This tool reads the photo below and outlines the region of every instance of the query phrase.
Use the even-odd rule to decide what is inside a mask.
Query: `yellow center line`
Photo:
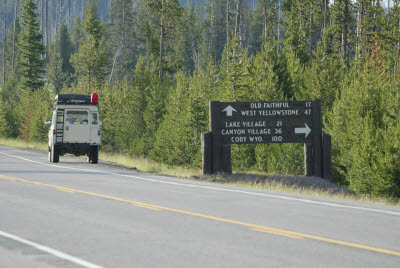
[[[75,191],[73,190],[62,188],[57,188],[57,190],[70,193],[75,193]]]
[[[12,181],[16,181],[16,179],[14,178],[9,177],[0,175],[0,178],[6,180]]]
[[[80,193],[86,195],[98,197],[130,204],[136,206],[156,210],[162,210],[208,219],[216,221],[238,225],[247,227],[252,230],[267,233],[288,237],[298,239],[302,239],[306,238],[319,241],[340,245],[371,251],[393,255],[400,256],[400,251],[391,250],[369,246],[360,244],[342,241],[318,236],[301,233],[263,226],[255,224],[228,219],[195,212],[183,210],[134,201],[127,199],[110,196],[86,191],[49,184],[17,178],[7,177],[9,176],[0,175],[0,179],[11,181],[17,181],[52,188],[68,192]]]
[[[131,204],[138,207],[140,207],[150,209],[158,211],[159,211],[163,210],[155,206],[151,205],[145,205],[147,206],[140,204]]]
[[[303,239],[304,237],[302,236],[290,234],[289,232],[283,231],[283,230],[279,232],[274,230],[271,230],[271,228],[251,228],[252,230],[265,233],[273,234],[281,236],[284,236],[295,239]]]

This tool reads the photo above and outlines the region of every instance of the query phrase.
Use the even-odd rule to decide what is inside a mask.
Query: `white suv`
[[[98,164],[98,158],[99,148],[101,144],[101,136],[98,106],[98,96],[96,92],[91,95],[69,94],[60,94],[55,97],[52,120],[45,123],[50,125],[49,138],[49,161],[55,163],[59,162],[59,156],[68,153],[78,156],[83,155],[88,155],[88,161],[94,164]]]

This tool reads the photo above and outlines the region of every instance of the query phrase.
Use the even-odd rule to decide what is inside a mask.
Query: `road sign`
[[[211,118],[212,132],[219,137],[222,144],[237,144],[260,143],[312,143],[313,109],[312,101],[278,101],[276,102],[211,102],[215,107],[212,108]]]
[[[310,101],[281,101],[241,102],[228,102],[210,101],[210,131],[206,131],[202,133],[202,146],[203,174],[215,174],[221,172],[232,173],[231,148],[231,144],[281,143],[304,143],[305,169],[305,175],[312,176],[323,177],[328,179],[331,178],[331,138],[329,134],[322,135],[322,125],[321,100],[314,100]],[[322,138],[324,135],[324,146],[322,146]]]
[[[305,138],[307,138],[307,137],[311,131],[311,130],[305,122],[305,128],[295,128],[295,133],[298,134],[305,134]]]

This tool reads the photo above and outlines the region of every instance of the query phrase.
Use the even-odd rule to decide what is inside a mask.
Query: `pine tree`
[[[350,46],[353,40],[349,38],[349,34],[353,31],[354,27],[354,23],[353,12],[352,8],[353,6],[349,4],[349,0],[339,0],[334,3],[331,9],[332,17],[332,24],[330,28],[332,43],[335,48],[336,52],[340,54],[342,58],[346,61],[347,65],[349,65],[350,58],[349,57],[350,52],[349,48],[354,46]]]
[[[112,53],[114,58],[112,70],[112,74],[118,81],[125,77],[128,72],[126,71],[133,69],[139,56],[134,52],[138,50],[137,31],[137,6],[133,0],[113,0],[110,9],[110,15],[111,23],[109,27],[110,33],[112,37]]]
[[[278,59],[276,46],[269,45],[267,46],[263,46],[261,52],[256,54],[252,59],[250,67],[250,80],[251,96],[252,100],[256,101],[271,100],[282,100],[284,97],[283,91],[281,91],[278,85],[278,77],[274,70]]]
[[[145,134],[142,136],[143,150],[145,154],[148,154],[154,146],[153,144],[157,130],[163,120],[163,116],[165,112],[166,108],[166,103],[168,100],[169,91],[170,87],[170,82],[166,80],[161,83],[158,76],[154,75],[153,74],[150,85],[146,89],[146,107],[144,111],[143,116],[145,124]]]
[[[18,44],[19,56],[19,62],[20,70],[17,72],[21,75],[22,81],[21,88],[32,92],[42,87],[44,83],[42,77],[45,72],[44,67],[45,61],[41,57],[45,52],[45,47],[41,44],[42,38],[40,31],[40,23],[38,19],[38,15],[36,12],[36,6],[32,0],[27,0],[22,3],[21,10],[21,24],[23,29],[19,36]]]
[[[12,77],[14,77],[15,66],[16,58],[16,49],[17,37],[19,34],[20,26],[18,16],[18,10],[19,0],[17,0],[15,1],[14,12],[14,18],[13,29],[12,34],[13,32],[12,39],[12,57],[11,61],[12,67]]]
[[[178,20],[182,13],[183,8],[179,6],[179,2],[176,0],[148,0],[145,2],[152,20],[150,24],[152,26],[152,30],[157,34],[159,42],[159,46],[157,64],[154,65],[158,67],[159,78],[161,82],[166,73],[171,73],[170,68],[173,61],[170,57],[170,53],[168,53],[171,45],[169,41],[171,37],[171,32],[174,31],[179,20]]]
[[[13,42],[14,28],[14,24],[12,23],[9,28],[6,46],[6,61],[11,64],[7,64],[6,69],[6,80],[9,81],[9,80],[14,78],[14,74],[13,67],[17,69],[19,69],[18,68],[15,63],[15,60],[13,64]],[[17,22],[16,27],[17,27],[16,31],[16,34],[19,34],[20,30],[19,24]]]
[[[336,181],[343,184],[360,193],[377,196],[400,197],[400,184],[398,180],[399,170],[399,143],[398,138],[400,134],[399,117],[400,98],[398,93],[399,77],[389,73],[383,72],[382,57],[383,52],[377,44],[372,50],[372,54],[366,59],[359,59],[357,64],[352,65],[349,74],[343,82],[341,86],[340,98],[334,103],[332,113],[327,121],[326,130],[335,137],[333,154],[335,177]]]
[[[231,0],[210,0],[208,4],[205,4],[205,10],[207,17],[203,21],[203,26],[206,30],[203,35],[204,35],[203,39],[202,52],[203,56],[206,60],[205,61],[204,67],[207,66],[208,60],[213,59],[220,63],[224,48],[230,38],[226,39],[231,33],[227,33],[227,26],[231,25],[233,16],[230,15],[233,13],[232,5],[230,3]],[[229,7],[229,11],[227,13],[227,7]],[[227,18],[231,19],[227,22]]]
[[[103,134],[102,141],[106,149],[112,147],[113,149],[123,153],[137,155],[137,146],[142,134],[143,124],[143,111],[141,108],[141,91],[136,87],[129,87],[126,82],[117,82],[112,87],[106,86],[102,89],[101,93],[103,101],[101,109],[103,126],[102,127]]]
[[[71,41],[67,25],[65,21],[63,21],[60,30],[58,46],[58,51],[59,55],[62,60],[62,72],[68,75],[72,74],[74,71],[70,61],[71,55],[73,52],[73,45]]]
[[[238,38],[233,38],[226,47],[224,53],[224,57],[221,64],[221,74],[224,80],[222,85],[223,91],[221,99],[228,101],[243,101],[250,100],[251,96],[249,93],[249,60],[247,54],[247,50],[240,47],[240,42]]]
[[[33,106],[32,107],[31,120],[30,124],[29,136],[29,140],[34,141],[43,142],[47,142],[48,136],[48,127],[43,123],[51,118],[52,108],[52,102],[53,98],[50,95],[48,90],[38,90],[32,94],[31,98],[28,103]]]
[[[20,91],[18,87],[17,83],[15,79],[11,80],[8,80],[4,87],[0,91],[0,137],[11,137],[15,138],[19,135],[18,131],[19,123],[20,118],[16,112],[19,100],[20,95],[19,93]]]
[[[192,76],[187,76],[182,72],[178,72],[176,77],[177,83],[171,91],[166,106],[166,112],[163,121],[157,131],[155,138],[155,145],[151,153],[152,156],[155,160],[174,165],[184,165],[199,168],[201,161],[201,132],[208,128],[208,115],[209,101],[215,98],[219,85],[215,67],[210,62],[205,71],[201,70]]]
[[[50,53],[50,59],[48,69],[48,73],[47,77],[48,85],[52,90],[54,94],[56,94],[60,93],[64,86],[66,82],[67,74],[64,73],[62,69],[63,65],[63,60],[60,56],[59,52],[55,49],[51,49],[53,50]]]
[[[173,66],[172,71],[176,72],[176,70],[183,70],[187,74],[191,74],[195,69],[199,69],[200,61],[199,54],[200,32],[200,24],[199,26],[200,15],[196,11],[192,5],[186,12],[185,11],[179,21],[179,23],[176,27],[176,32],[174,35],[173,39],[176,40],[172,46],[173,50],[172,54]]]
[[[79,16],[75,19],[75,21],[73,26],[71,29],[70,35],[72,44],[73,46],[73,51],[74,53],[78,52],[80,45],[82,45],[84,43],[85,39],[85,32],[83,28],[82,22]]]
[[[322,1],[309,0],[303,1],[295,1],[291,0],[289,1],[285,1],[284,6],[284,12],[288,18],[286,22],[286,33],[287,37],[286,44],[287,49],[291,49],[301,60],[304,63],[312,59],[313,52],[315,49],[317,42],[321,39],[322,35],[318,30],[323,28],[323,10],[324,6]]]
[[[101,84],[105,79],[106,75],[108,72],[107,68],[109,57],[108,51],[104,43],[104,39],[102,35],[103,25],[97,17],[97,2],[90,0],[85,7],[85,19],[83,22],[83,27],[87,36],[85,43],[81,44],[78,52],[73,55],[71,59],[73,66],[77,72],[81,81],[81,92],[88,94],[93,91],[98,90]]]

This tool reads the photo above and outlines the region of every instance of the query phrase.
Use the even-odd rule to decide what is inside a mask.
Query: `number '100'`
[[[279,142],[283,140],[282,136],[272,136],[272,141]]]

